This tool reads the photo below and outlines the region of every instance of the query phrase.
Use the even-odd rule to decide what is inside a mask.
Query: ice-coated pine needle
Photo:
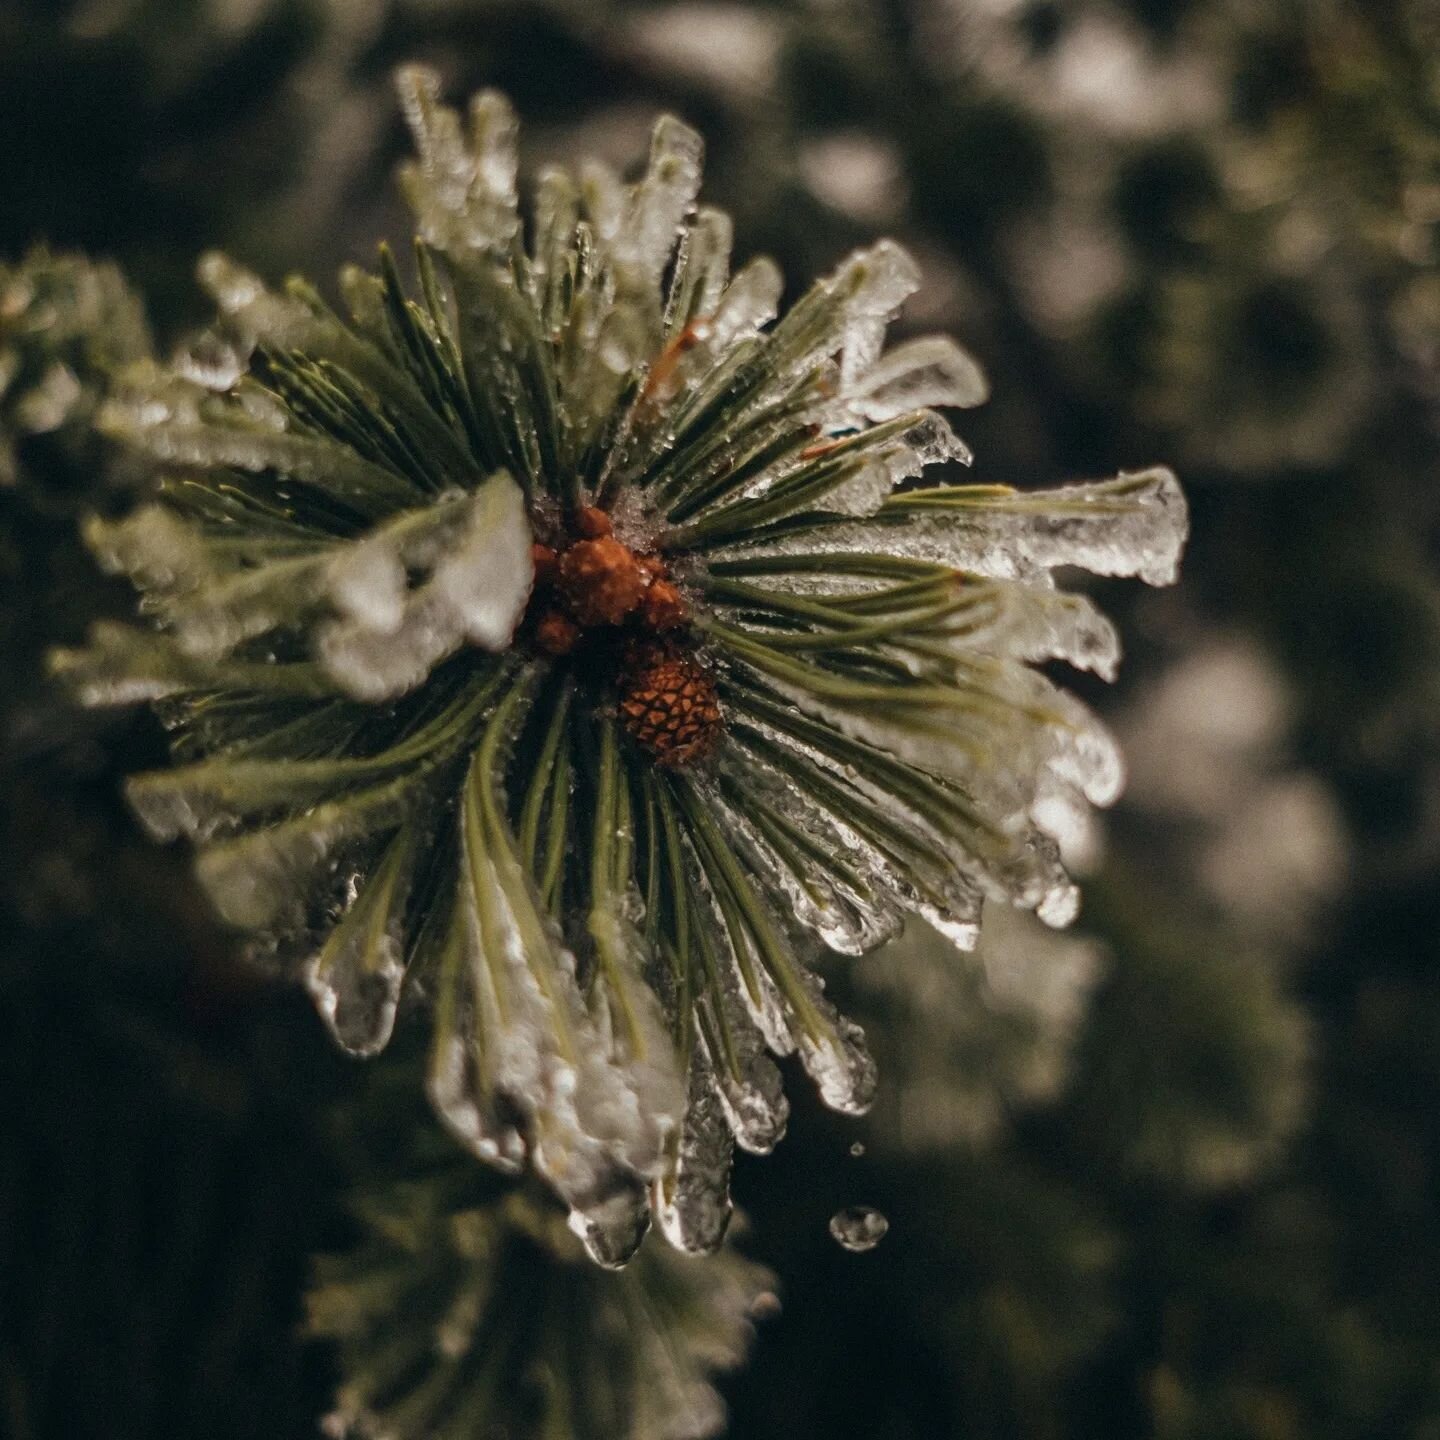
[[[1057,566],[1171,582],[1187,526],[1181,490],[1164,468],[1052,491],[954,483],[971,454],[939,411],[984,400],[980,369],[951,339],[923,336],[885,351],[885,329],[920,281],[914,261],[889,241],[856,252],[779,316],[780,276],[766,259],[731,268],[729,219],[699,203],[701,139],[673,117],[657,123],[647,170],[630,185],[600,165],[542,172],[521,215],[514,115],[499,95],[479,95],[464,116],[442,105],[435,76],[413,67],[398,82],[418,153],[400,177],[417,225],[412,257],[342,274],[340,312],[300,280],[277,292],[217,255],[200,268],[221,312],[217,329],[169,366],[137,365],[104,410],[102,426],[148,458],[159,478],[153,501],[87,532],[98,558],[140,590],[143,627],[108,626],[56,664],[90,703],[154,701],[174,734],[175,765],[131,782],[135,808],[159,838],[189,837],[219,911],[307,985],[340,1044],[361,1055],[382,1049],[407,1003],[430,1024],[429,1097],[475,1154],[506,1170],[532,1166],[560,1195],[594,1258],[621,1265],[654,1215],[673,1245],[710,1251],[724,1235],[732,1144],[765,1152],[782,1137],[788,1113],[774,1057],[796,1053],[830,1106],[864,1111],[877,1082],[861,1033],[827,1000],[818,971],[826,949],[870,951],[917,912],[959,945],[972,945],[986,898],[1068,923],[1077,895],[1037,815],[1112,801],[1122,783],[1119,753],[1096,718],[1033,664],[1057,659],[1110,677],[1119,658],[1116,633],[1088,600],[1055,588]]]

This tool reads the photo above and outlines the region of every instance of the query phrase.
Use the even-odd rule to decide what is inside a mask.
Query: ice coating
[[[847,393],[854,412],[875,423],[907,412],[941,406],[968,408],[983,403],[988,395],[988,385],[978,363],[948,336],[930,336],[905,343],[876,358]]]
[[[365,515],[377,518],[418,498],[414,488],[395,473],[352,452],[340,452],[309,436],[209,424],[199,417],[192,419],[164,399],[128,406],[113,401],[102,411],[101,423],[110,435],[145,449],[155,460],[170,466],[217,466],[252,472],[282,471],[299,482],[327,488]]]
[[[930,465],[946,461],[971,462],[971,452],[943,420],[932,412],[922,412],[914,424],[892,443],[877,452],[865,456],[857,470],[835,486],[815,494],[816,502],[826,510],[847,516],[864,517],[874,515],[902,482],[920,475]]]
[[[815,835],[839,837],[846,850],[830,850],[828,867],[838,867],[842,853],[852,858],[851,870],[862,888],[872,883],[875,895],[896,901],[896,911],[912,908],[952,935],[957,945],[970,945],[978,928],[982,891],[956,862],[954,840],[861,771],[847,766],[835,772],[833,754],[810,743],[814,728],[785,716],[760,695],[744,697],[749,720],[736,736],[750,751],[750,759],[786,789],[798,821],[814,828]],[[887,938],[895,917],[884,915],[885,899],[876,899],[877,938]]]
[[[674,117],[665,116],[655,125],[648,168],[636,191],[618,235],[615,247],[617,270],[623,282],[652,293],[676,245],[682,223],[699,193],[703,152],[702,137]]]
[[[152,612],[171,628],[182,651],[214,660],[302,615],[315,615],[314,657],[341,689],[359,699],[376,700],[410,691],[441,661],[465,643],[497,651],[509,642],[529,594],[532,575],[529,522],[520,489],[504,474],[491,477],[472,493],[457,492],[420,511],[404,511],[351,542],[305,547],[256,568],[237,553],[223,570],[215,565],[198,532],[158,506],[144,507],[119,523],[91,522],[89,538],[103,566],[127,574],[147,590]],[[419,572],[426,577],[412,588],[407,575]]]
[[[625,1264],[652,1221],[679,1250],[713,1250],[725,1232],[733,1146],[763,1154],[783,1138],[789,1111],[776,1059],[793,1055],[827,1106],[856,1115],[874,1103],[879,1083],[865,1034],[825,993],[830,951],[861,957],[922,915],[956,948],[975,945],[985,900],[1068,925],[1079,901],[1056,840],[1118,794],[1124,768],[1104,726],[1036,664],[1055,660],[1111,678],[1120,640],[1091,601],[1056,584],[1065,566],[1167,583],[1185,537],[1184,498],[1163,468],[1055,491],[952,483],[973,457],[946,412],[984,400],[984,374],[953,339],[925,335],[886,350],[887,329],[921,279],[915,261],[889,240],[855,250],[781,316],[782,276],[763,256],[732,268],[731,221],[699,202],[702,140],[678,119],[662,117],[637,181],[599,164],[542,173],[522,224],[514,113],[492,92],[451,110],[434,73],[410,66],[398,83],[417,154],[400,177],[418,229],[411,274],[386,250],[376,273],[342,272],[343,315],[298,279],[276,290],[222,256],[201,261],[220,321],[168,366],[137,365],[104,404],[100,423],[155,470],[152,501],[86,532],[100,563],[135,583],[144,629],[107,625],[54,666],[90,703],[162,700],[177,763],[129,784],[130,800],[152,835],[197,844],[199,874],[219,912],[307,987],[339,1044],[359,1055],[381,1049],[405,1000],[429,1025],[428,1097],[472,1154],[508,1172],[533,1170],[564,1203],[572,1231],[601,1266]],[[582,537],[613,542],[585,584],[634,583],[641,600],[615,612],[592,606],[560,566]]]
[[[866,1047],[863,1029],[837,1013],[832,1005],[815,995],[811,1001],[824,1017],[815,1034],[802,1030],[797,1042],[802,1062],[824,1101],[830,1108],[849,1115],[864,1115],[873,1102],[878,1080],[878,1070]]]
[[[262,335],[270,342],[295,343],[305,340],[316,327],[313,312],[295,297],[273,293],[256,274],[220,252],[204,253],[197,265],[197,279],[227,319],[236,341],[247,353]],[[229,391],[244,372],[241,356],[221,335],[211,334],[199,341],[214,355],[226,355],[225,363],[203,365],[197,374],[193,346],[180,365],[179,373],[214,391]]]
[[[38,243],[14,259],[0,262],[0,489],[22,491],[46,485],[40,469],[23,454],[27,437],[45,435],[95,473],[93,495],[107,489],[114,495],[127,493],[138,475],[123,454],[102,455],[85,445],[97,406],[120,369],[147,362],[154,353],[153,340],[139,300],[115,266],[73,253],[57,253]]]
[[[405,826],[392,841],[367,885],[352,898],[347,912],[305,968],[304,978],[321,1014],[344,1049],[357,1056],[377,1053],[389,1041],[405,971],[402,917],[408,894],[409,861],[418,838],[413,826]]]
[[[861,550],[934,562],[981,576],[1042,582],[1050,570],[1069,564],[1103,575],[1135,576],[1155,585],[1173,584],[1189,527],[1184,496],[1171,470],[1157,468],[1112,479],[1050,491],[1021,492],[999,487],[914,492],[894,497],[868,526],[817,523],[782,535],[715,549],[712,560],[764,555],[841,554]]]
[[[343,614],[318,632],[318,658],[344,691],[360,699],[377,700],[400,694],[416,686],[434,665],[465,643],[496,652],[508,645],[528,600],[534,570],[529,551],[531,533],[521,490],[508,475],[493,476],[464,502],[464,515],[452,545],[435,559],[428,579],[408,593],[404,589],[404,565],[415,557],[381,545],[377,557],[347,557],[346,565],[330,574],[330,590]]]
[[[964,841],[958,868],[986,891],[1029,908],[1042,907],[1051,923],[1064,924],[1073,913],[1074,896],[1053,844],[1029,820],[1038,782],[1049,770],[1081,787],[1093,803],[1110,803],[1118,792],[1122,771],[1113,740],[1084,708],[1034,673],[1020,666],[972,668],[969,678],[975,690],[975,703],[948,707],[942,728],[871,708],[837,705],[819,700],[797,682],[777,681],[777,689],[797,707],[838,733],[907,760],[934,776],[959,780],[970,800],[943,831],[935,831],[917,808],[905,815],[909,823],[932,833],[937,847],[945,848],[956,839]],[[1028,759],[1013,773],[1000,773],[989,758],[997,748],[1022,749]],[[976,800],[983,803],[984,819],[971,808]],[[1022,722],[1023,715],[1045,717]]]
[[[944,520],[926,518],[919,527],[906,527],[906,535],[891,547],[900,553],[935,559],[976,573],[1027,578],[1062,565],[1078,566],[1100,575],[1136,576],[1154,585],[1172,584],[1177,577],[1179,554],[1187,533],[1187,509],[1173,472],[1159,468],[1087,485],[1073,485],[1057,491],[1022,492],[983,498],[960,514],[947,513]]]
[[[462,805],[463,880],[459,904],[468,917],[464,993],[483,1018],[478,1079],[489,1095],[504,1097],[509,1110],[528,1116],[529,1159],[572,1209],[572,1225],[598,1264],[623,1265],[639,1244],[648,1223],[647,1186],[660,1172],[669,1136],[679,1125],[685,1097],[658,1019],[658,1000],[647,990],[650,1019],[643,1012],[638,1023],[650,1047],[618,1047],[605,1011],[588,1006],[577,983],[575,960],[549,920],[539,910],[497,806],[495,765],[514,723],[515,693],[494,714],[471,767]],[[484,1153],[502,1148],[506,1135],[488,1130],[492,1106],[462,1103],[453,1127],[465,1140],[487,1142]]]
[[[733,970],[727,967],[720,972],[717,994],[701,1014],[697,1046],[706,1058],[714,1096],[722,1108],[737,1145],[751,1154],[769,1154],[785,1135],[789,1112],[780,1075],[742,998]]]
[[[776,317],[784,279],[775,263],[762,257],[749,262],[730,280],[713,312],[709,325],[709,344],[721,354],[740,338],[754,334]]]
[[[899,931],[900,913],[888,903],[889,879],[878,856],[854,835],[844,833],[795,787],[767,771],[731,766],[722,815],[733,840],[751,866],[768,877],[775,890],[790,905],[803,927],[818,936],[830,949],[847,954],[865,954]],[[827,857],[826,870],[818,873],[804,863],[822,853]]]
[[[654,1211],[658,1226],[671,1245],[684,1252],[698,1254],[711,1253],[720,1245],[733,1213],[728,1186],[733,1162],[734,1137],[723,1107],[714,1090],[706,1067],[696,1058],[691,1061],[688,1101],[683,1125],[674,1140],[663,1172],[653,1183]]]
[[[516,142],[518,127],[507,101],[494,91],[480,92],[471,103],[468,137],[463,133],[458,115],[439,103],[439,82],[433,73],[420,66],[405,66],[396,80],[404,110],[419,151],[418,162],[401,167],[400,182],[414,211],[422,234],[439,247],[498,251],[508,244],[518,227]]]

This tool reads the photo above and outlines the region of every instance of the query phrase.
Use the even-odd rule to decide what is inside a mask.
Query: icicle
[[[728,1187],[733,1158],[733,1142],[722,1105],[713,1092],[708,1068],[698,1055],[691,1063],[685,1119],[662,1174],[653,1184],[653,1206],[660,1229],[671,1246],[690,1254],[712,1253],[720,1247],[733,1211]]]
[[[864,456],[860,468],[848,479],[817,497],[818,503],[825,510],[859,518],[873,516],[901,482],[919,476],[929,465],[949,461],[971,464],[971,452],[941,417],[933,412],[922,412],[915,422],[897,438],[877,451]]]
[[[751,867],[786,904],[803,925],[833,950],[852,955],[864,953],[894,936],[901,924],[899,913],[887,900],[888,882],[869,849],[842,835],[793,784],[785,784],[752,764],[736,765],[733,754],[725,768],[733,783],[732,795],[745,797],[754,808],[727,802],[719,811],[729,837]],[[759,824],[761,810],[775,810],[807,840],[821,846],[831,862],[821,870],[811,856],[797,855],[799,872],[783,861]],[[858,889],[868,877],[881,882],[872,888]]]
[[[730,541],[708,552],[711,561],[741,557],[873,553],[934,562],[981,576],[1047,583],[1050,569],[1072,564],[1102,575],[1133,575],[1157,586],[1174,582],[1188,527],[1185,500],[1172,471],[1157,468],[1105,481],[1048,491],[1018,492],[1004,488],[956,487],[952,490],[911,491],[894,497],[869,523],[840,522],[791,528],[772,534],[759,530],[741,542]]]
[[[1136,576],[1154,585],[1173,584],[1188,527],[1186,502],[1171,470],[1156,468],[1107,481],[1036,492],[1008,492],[992,496],[977,496],[973,503],[957,495],[957,504],[933,515],[917,513],[904,527],[886,530],[883,542],[890,553],[936,560],[983,575],[1031,580],[1060,565],[1076,565],[1100,575]]]
[[[288,821],[207,847],[197,858],[197,874],[221,917],[244,929],[262,930],[311,896],[316,872],[357,844],[404,821],[422,798],[414,777],[404,776],[356,795],[328,801]]]
[[[634,188],[613,247],[613,259],[623,286],[640,293],[653,293],[675,247],[683,220],[693,205],[699,190],[704,143],[696,132],[670,115],[659,119],[653,133],[649,166],[645,175]]]
[[[315,311],[294,296],[278,294],[267,288],[259,276],[221,253],[213,250],[203,255],[197,265],[198,279],[241,342],[243,351],[231,353],[242,374],[250,351],[261,340],[279,349],[300,345],[318,326]],[[209,389],[229,389],[210,382],[219,377],[217,365],[203,366],[201,375],[189,374]]]
[[[531,274],[532,296],[546,329],[553,332],[562,324],[565,301],[564,282],[570,266],[574,264],[573,250],[575,231],[579,216],[579,198],[573,181],[567,172],[553,167],[541,172],[535,194]]]
[[[893,348],[865,370],[857,382],[846,388],[846,398],[854,412],[872,422],[881,422],[910,411],[941,406],[969,408],[985,402],[989,388],[977,363],[948,336],[929,336]]]
[[[122,706],[164,699],[184,692],[199,682],[200,677],[164,637],[135,630],[109,622],[98,622],[90,631],[85,649],[63,649],[51,653],[48,663],[51,673],[64,682],[85,706]]]
[[[734,277],[724,291],[709,320],[707,342],[712,355],[724,356],[741,338],[755,333],[775,318],[783,286],[783,277],[772,260],[762,257],[748,262]]]
[[[643,976],[647,947],[640,933],[606,896],[592,909],[588,927],[604,957],[600,980],[591,993],[591,1019],[618,1084],[614,1087],[582,1085],[577,1094],[577,1112],[590,1134],[615,1136],[615,1153],[638,1173],[653,1173],[657,1163],[656,1145],[679,1130],[685,1110],[685,1086],[677,1069],[674,1048],[658,995]]]
[[[619,178],[610,167],[596,161],[586,160],[580,167],[580,182],[584,213],[596,242],[607,247],[614,242],[622,226],[626,205],[626,190]]]
[[[781,1078],[740,998],[732,969],[723,965],[713,998],[714,1010],[710,1018],[718,1033],[715,1045],[702,1024],[697,1029],[696,1044],[704,1054],[715,1093],[739,1147],[753,1154],[768,1154],[784,1136],[789,1112]]]
[[[482,92],[471,102],[469,145],[456,112],[440,103],[440,78],[425,66],[409,65],[397,72],[397,89],[420,159],[400,167],[400,182],[415,213],[422,237],[438,249],[505,254],[518,231],[516,183],[516,123],[507,101],[495,92]]]
[[[817,814],[822,817],[817,833],[835,832],[849,849],[844,853],[880,896],[893,895],[949,933],[960,948],[972,948],[978,929],[982,890],[962,869],[963,859],[955,853],[955,845],[867,775],[853,769],[842,771],[842,781],[887,812],[892,822],[911,835],[915,849],[908,866],[893,859],[845,819],[847,805],[841,800],[812,798],[793,777],[776,775],[769,763],[752,754],[751,761],[759,764],[759,773],[773,775],[791,798],[794,817],[801,825],[812,825]],[[751,714],[750,721],[771,744],[814,766],[818,777],[829,777],[836,767],[833,760],[760,714]]]
[[[727,287],[733,241],[733,224],[725,212],[709,207],[701,207],[689,231],[689,251],[685,279],[690,298],[684,309],[684,320],[714,314]]]
[[[805,976],[812,990],[811,1003],[824,1019],[819,1035],[812,1035],[802,1031],[797,1036],[800,1055],[807,1073],[817,1086],[826,1105],[844,1114],[857,1115],[865,1113],[873,1103],[878,1079],[876,1066],[865,1045],[863,1029],[842,1016],[819,994],[818,985],[806,970]]]
[[[993,597],[998,602],[991,623],[967,631],[951,643],[990,654],[1010,654],[1027,661],[1062,660],[1080,669],[1090,670],[1106,680],[1114,680],[1120,659],[1120,641],[1114,626],[1087,597],[1036,585],[1023,585],[1002,581],[974,581],[969,590]]]
[[[572,1208],[568,1217],[569,1228],[582,1242],[591,1260],[607,1270],[619,1270],[628,1263],[638,1249],[649,1226],[650,1215],[645,1187],[634,1179],[617,1177],[617,1188],[611,1193]]]
[[[415,831],[407,827],[391,843],[379,865],[358,890],[357,896],[319,951],[305,967],[305,983],[340,1046],[358,1056],[378,1053],[389,1041],[405,972],[404,913],[417,838]]]
[[[857,251],[845,260],[833,276],[814,287],[773,332],[769,358],[783,379],[794,379],[821,358],[852,348],[860,363],[868,364],[875,359],[877,330],[896,313],[904,300],[918,288],[920,276],[915,263],[902,248],[890,241],[881,241],[869,249]]]
[[[190,382],[216,393],[226,393],[232,389],[246,372],[249,358],[226,338],[213,331],[204,333],[176,351],[171,363],[177,374]]]
[[[450,923],[459,928],[448,933],[440,955],[435,1004],[435,1025],[425,1087],[432,1106],[454,1136],[480,1159],[506,1173],[519,1173],[527,1160],[528,1148],[514,1113],[502,1111],[491,1073],[494,1059],[485,1052],[484,1042],[494,1024],[493,997],[480,948],[473,895],[462,885]]]

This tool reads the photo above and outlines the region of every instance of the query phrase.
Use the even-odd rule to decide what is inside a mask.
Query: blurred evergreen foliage
[[[1142,773],[1110,826],[1081,927],[1106,952],[1057,1090],[1016,1092],[1012,1052],[977,1044],[967,1085],[1005,1119],[936,1152],[809,1109],[775,1158],[737,1173],[754,1255],[781,1273],[786,1307],[725,1391],[738,1436],[1101,1440],[1433,1440],[1440,1431],[1440,786],[1436,464],[1440,373],[1440,17],[1430,0],[979,0],[770,5],[136,0],[57,6],[22,0],[0,17],[0,258],[13,266],[35,241],[114,257],[145,298],[167,344],[201,307],[188,277],[195,251],[219,243],[271,275],[294,262],[322,274],[385,223],[386,173],[400,143],[382,95],[394,60],[432,59],[463,89],[499,84],[536,128],[535,158],[599,149],[629,160],[655,108],[672,106],[708,134],[710,196],[735,214],[741,251],[770,251],[798,278],[882,229],[912,245],[928,275],[916,326],[952,328],[989,366],[996,398],[972,427],[980,478],[1018,482],[1164,459],[1185,466],[1196,530],[1180,592],[1112,598],[1134,650],[1112,711],[1145,705],[1144,680],[1234,634],[1267,656],[1290,717],[1276,746],[1332,805],[1348,861],[1302,902],[1263,845],[1239,893],[1207,888],[1197,845],[1240,836],[1241,807],[1166,808]],[[356,1070],[332,1058],[299,999],[224,980],[226,945],[175,854],[144,845],[116,799],[117,776],[161,752],[153,728],[74,714],[39,679],[39,656],[117,603],[73,540],[73,509],[117,503],[111,460],[17,417],[14,375],[38,362],[15,302],[0,302],[0,421],[17,462],[0,495],[3,836],[1,874],[0,1434],[20,1438],[309,1434],[331,1405],[330,1354],[295,1341],[306,1255],[342,1244],[355,1160],[318,1144],[321,1111],[356,1098]],[[886,1210],[891,1234],[872,1255],[842,1253],[824,1231],[830,1210],[860,1199]],[[1203,795],[1223,793],[1180,722],[1147,740]],[[1177,713],[1220,729],[1254,694],[1200,684]],[[142,332],[120,346],[54,354],[85,394]],[[1299,920],[1262,936],[1254,918],[1263,904]]]
[[[567,1226],[565,1209],[542,1183],[510,1180],[479,1164],[441,1126],[423,1100],[424,1055],[413,1033],[370,1070],[362,1095],[335,1108],[333,1129],[349,1180],[346,1202],[356,1232],[342,1248],[317,1258],[306,1300],[310,1333],[335,1338],[344,1378],[331,1424],[359,1437],[412,1434],[461,1440],[474,1435],[609,1440],[699,1440],[724,1428],[724,1406],[708,1382],[713,1373],[740,1364],[749,1346],[752,1311],[773,1303],[774,1276],[729,1248],[714,1256],[686,1257],[654,1234],[624,1269],[610,1272],[596,1265]]]

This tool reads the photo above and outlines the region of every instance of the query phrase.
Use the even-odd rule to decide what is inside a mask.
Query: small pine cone
[[[662,766],[678,767],[704,756],[718,739],[723,725],[714,677],[692,656],[671,645],[648,641],[633,647],[621,676],[619,715],[630,736]]]
[[[576,619],[582,626],[618,625],[637,609],[642,599],[646,582],[633,553],[624,544],[612,537],[578,541],[561,555],[559,563],[560,584]]]

